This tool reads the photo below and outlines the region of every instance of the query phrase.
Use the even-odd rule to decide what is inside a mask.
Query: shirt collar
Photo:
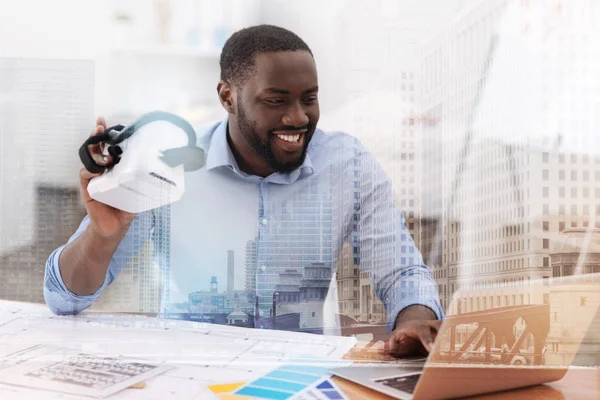
[[[209,171],[216,168],[224,166],[236,171],[239,171],[236,160],[229,147],[227,140],[227,129],[228,119],[226,118],[218,124],[210,137],[210,141],[207,152],[206,169]]]
[[[206,169],[209,171],[219,167],[226,167],[238,174],[247,177],[252,176],[240,170],[227,141],[227,134],[228,118],[226,118],[215,127],[210,139],[210,143],[207,150]],[[311,144],[309,146],[305,159],[302,165],[294,171],[285,174],[275,173],[265,178],[275,183],[292,183],[301,178],[314,174],[314,169],[310,155]],[[313,140],[317,132],[316,130],[313,136]]]

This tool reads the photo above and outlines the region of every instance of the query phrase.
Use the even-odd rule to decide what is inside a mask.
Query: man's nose
[[[296,104],[288,108],[286,113],[283,118],[283,124],[287,126],[300,127],[305,127],[309,122],[309,118],[301,105]]]

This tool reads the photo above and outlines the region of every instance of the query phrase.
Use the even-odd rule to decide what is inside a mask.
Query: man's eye
[[[316,101],[317,99],[314,95],[313,97],[309,97],[304,99],[304,102],[307,103],[311,103]]]
[[[266,102],[270,104],[275,104],[273,105],[282,104],[283,102],[283,100],[279,99],[265,99],[265,103]]]

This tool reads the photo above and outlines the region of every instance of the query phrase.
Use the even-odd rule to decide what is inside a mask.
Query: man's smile
[[[303,148],[305,139],[305,135],[308,129],[304,129],[294,130],[277,130],[272,132],[275,137],[276,137],[275,142],[279,148],[286,152],[292,153],[297,151]]]

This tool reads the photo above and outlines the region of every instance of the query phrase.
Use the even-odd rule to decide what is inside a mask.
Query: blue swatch
[[[328,368],[302,365],[289,364],[278,368],[266,375],[236,390],[234,394],[277,400],[285,400],[290,398],[299,392],[323,379],[324,376],[330,376]],[[328,394],[325,394],[332,399],[340,399],[343,397],[332,397]]]
[[[244,395],[252,397],[257,397],[265,399],[281,400],[285,400],[293,396],[293,393],[284,392],[265,389],[247,386],[236,391],[235,394]]]
[[[318,390],[329,399],[334,400],[342,400],[347,398],[338,392],[340,391],[327,379],[317,385],[316,388]]]
[[[272,389],[280,390],[290,392],[296,392],[302,390],[307,386],[304,384],[300,384],[292,382],[274,379],[262,378],[253,382],[252,385],[254,387],[262,387]]]
[[[318,389],[333,389],[333,387],[329,381],[326,380],[317,386]]]
[[[266,377],[284,380],[294,382],[308,384],[315,382],[315,377],[312,375],[301,374],[290,372],[275,370],[268,374]]]

